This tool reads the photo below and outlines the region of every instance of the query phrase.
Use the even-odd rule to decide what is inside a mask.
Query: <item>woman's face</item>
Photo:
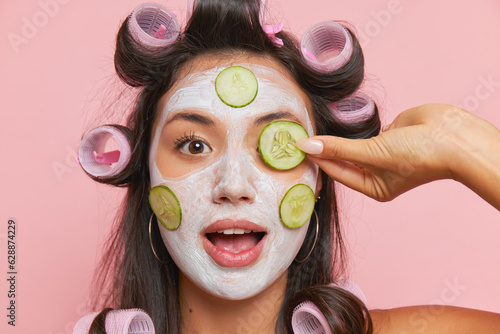
[[[207,292],[222,298],[237,300],[252,297],[265,289],[285,272],[295,257],[303,242],[309,223],[295,229],[286,228],[280,220],[279,207],[282,198],[293,185],[300,183],[308,184],[317,194],[318,167],[306,159],[296,168],[286,171],[275,170],[264,163],[258,151],[258,140],[262,129],[269,123],[276,120],[290,120],[301,124],[310,135],[314,134],[307,97],[284,70],[272,61],[257,57],[245,56],[220,59],[209,57],[199,58],[184,70],[180,78],[161,100],[153,131],[149,162],[152,186],[165,185],[176,194],[182,210],[182,223],[177,230],[169,230],[159,224],[162,238],[169,252],[182,273],[195,284]],[[215,90],[215,80],[220,71],[234,65],[246,67],[254,73],[258,81],[258,94],[253,102],[243,108],[234,108],[222,103]]]

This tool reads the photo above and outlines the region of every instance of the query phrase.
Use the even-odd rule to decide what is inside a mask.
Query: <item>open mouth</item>
[[[204,248],[208,255],[219,265],[225,267],[242,267],[250,265],[257,260],[263,248],[267,233],[261,227],[255,226],[247,226],[251,224],[244,224],[246,228],[236,227],[232,227],[227,223],[216,223],[206,231],[204,241]]]
[[[220,230],[216,232],[206,234],[207,239],[216,247],[236,254],[249,250],[256,246],[264,237],[266,233],[264,232],[254,232],[250,230],[241,229],[237,228],[232,229]]]

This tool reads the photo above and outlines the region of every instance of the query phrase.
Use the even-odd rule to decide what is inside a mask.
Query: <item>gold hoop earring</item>
[[[295,259],[296,262],[298,263],[302,263],[307,260],[313,251],[315,247],[317,240],[319,232],[319,221],[318,216],[316,210],[312,211],[314,212],[316,219],[316,232],[314,241],[313,245],[311,249],[305,258],[299,261],[300,260]]]
[[[149,223],[149,235],[150,245],[153,253],[156,258],[159,262],[163,264],[167,264],[169,262],[165,262],[160,259],[157,254],[154,248],[152,239],[151,230],[152,219],[154,215],[154,213],[153,213],[150,218]]]

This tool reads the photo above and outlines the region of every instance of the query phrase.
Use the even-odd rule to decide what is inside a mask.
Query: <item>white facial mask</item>
[[[306,165],[305,171],[299,178],[285,181],[265,172],[258,167],[254,158],[244,145],[244,139],[255,118],[272,112],[291,111],[299,120],[303,120],[306,129],[310,135],[315,135],[305,104],[294,92],[292,84],[278,70],[253,64],[242,64],[256,75],[259,86],[258,95],[252,103],[242,108],[233,108],[226,105],[217,96],[214,86],[215,78],[223,68],[216,68],[187,75],[175,86],[176,90],[166,104],[153,137],[149,160],[152,187],[162,184],[168,186],[176,195],[182,208],[182,222],[178,230],[168,230],[159,224],[164,243],[177,266],[189,279],[205,291],[222,298],[237,300],[252,297],[268,287],[287,270],[301,247],[306,234],[309,222],[297,229],[286,228],[280,221],[279,208],[281,200],[289,188],[298,183],[306,184],[315,190],[319,167],[306,160],[302,163]],[[156,157],[161,133],[167,120],[177,112],[192,110],[204,110],[220,121],[227,129],[225,145],[216,162],[207,167],[199,168],[180,177],[170,178],[163,176],[157,166]],[[227,219],[251,221],[267,230],[262,251],[257,259],[252,264],[241,267],[227,267],[219,265],[206,252],[203,244],[205,237],[202,231],[214,222]]]

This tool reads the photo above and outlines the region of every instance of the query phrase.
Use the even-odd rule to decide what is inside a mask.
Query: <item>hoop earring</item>
[[[316,210],[312,211],[314,212],[316,219],[316,232],[314,241],[313,245],[311,249],[307,255],[304,259],[300,260],[295,259],[296,262],[298,263],[302,263],[308,259],[315,247],[317,240],[319,232],[319,221],[318,216]]]
[[[160,259],[157,254],[155,250],[153,245],[151,231],[151,227],[152,219],[154,215],[154,213],[153,213],[150,218],[149,223],[149,235],[150,245],[153,253],[156,258],[159,262],[163,264],[167,264],[169,262],[165,262]]]

